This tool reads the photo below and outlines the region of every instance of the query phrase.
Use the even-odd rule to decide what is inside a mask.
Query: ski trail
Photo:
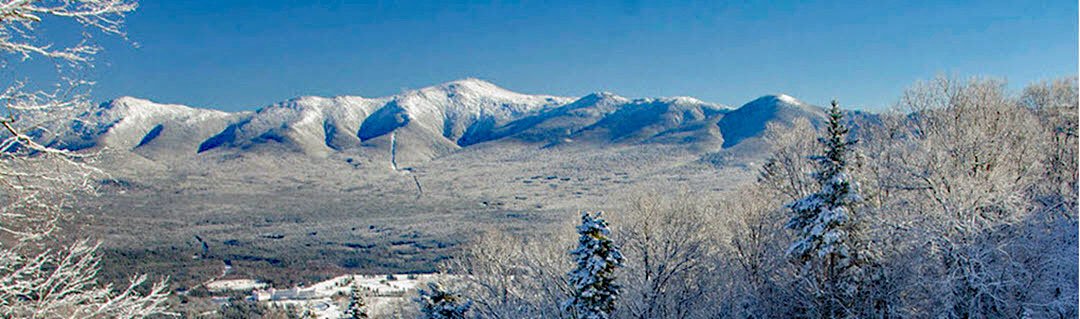
[[[397,149],[396,140],[396,132],[391,132],[390,151],[390,163],[393,170],[397,171],[398,167],[396,161],[396,147]]]

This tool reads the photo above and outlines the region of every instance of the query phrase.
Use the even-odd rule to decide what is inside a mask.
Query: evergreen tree
[[[613,311],[620,287],[615,282],[614,270],[622,265],[623,257],[614,243],[609,237],[609,232],[606,221],[601,218],[601,211],[593,215],[583,211],[581,225],[577,227],[577,231],[580,236],[578,247],[571,252],[576,262],[576,268],[569,273],[569,282],[573,290],[571,298],[564,306],[574,319],[608,319]]]
[[[853,238],[856,222],[854,214],[854,207],[861,199],[857,192],[857,183],[852,181],[846,171],[851,146],[856,142],[847,138],[849,130],[842,124],[843,114],[835,100],[829,110],[826,136],[818,139],[824,149],[824,155],[811,157],[819,164],[814,176],[820,188],[817,192],[794,202],[789,205],[793,215],[785,227],[796,232],[796,241],[788,248],[788,254],[797,263],[810,272],[817,285],[814,289],[818,309],[813,310],[820,317],[830,318],[849,317],[851,305],[855,302],[856,279],[852,271],[858,269],[860,257]]]
[[[369,318],[364,300],[361,294],[361,288],[359,284],[354,281],[351,286],[350,300],[344,313],[343,319],[356,319]]]
[[[429,290],[419,290],[419,297],[414,300],[420,304],[420,309],[423,319],[467,319],[466,314],[472,306],[472,302],[464,298],[453,292],[445,290],[440,284],[432,282],[428,284]]]

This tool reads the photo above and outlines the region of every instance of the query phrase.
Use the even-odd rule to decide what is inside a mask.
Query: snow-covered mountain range
[[[394,96],[371,98],[351,96],[325,97],[303,96],[251,111],[233,113],[156,102],[132,97],[123,97],[101,104],[60,128],[45,143],[61,148],[127,151],[152,160],[163,161],[192,158],[230,152],[296,152],[316,157],[325,157],[335,154],[365,155],[390,153],[400,162],[422,162],[483,143],[512,143],[542,147],[558,147],[619,145],[678,144],[705,151],[734,147],[761,134],[769,121],[790,121],[797,117],[820,118],[823,110],[783,94],[763,96],[736,109],[687,97],[629,99],[606,91],[577,98],[516,93],[478,79],[469,78],[405,92]]]
[[[124,97],[93,106],[74,119],[52,124],[37,135],[43,144],[93,152],[92,163],[103,171],[100,193],[109,195],[79,198],[78,209],[90,217],[91,233],[107,235],[111,247],[171,275],[178,266],[195,275],[213,259],[232,260],[237,266],[287,273],[300,269],[364,269],[368,271],[427,271],[466,235],[489,225],[540,233],[581,209],[617,210],[627,202],[619,199],[639,191],[687,189],[716,194],[729,191],[754,178],[762,155],[768,155],[763,136],[768,121],[789,122],[802,117],[821,123],[823,110],[782,94],[765,96],[735,108],[687,97],[631,99],[603,91],[576,98],[515,93],[478,79],[464,79],[384,97],[299,97],[251,111],[226,112]],[[167,263],[142,255],[145,251],[169,251]]]

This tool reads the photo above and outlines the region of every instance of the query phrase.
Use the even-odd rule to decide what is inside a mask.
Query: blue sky
[[[487,1],[470,3],[446,1],[303,1],[275,0],[187,1],[145,0],[127,22],[129,41],[101,40],[106,47],[92,76],[98,83],[93,93],[98,101],[129,95],[165,102],[235,111],[255,108],[300,95],[347,95],[380,96],[466,77],[478,77],[519,92],[578,96],[597,91],[610,91],[629,97],[690,95],[708,101],[738,106],[766,93],[786,93],[817,105],[838,97],[846,107],[877,109],[890,104],[913,82],[943,74],[959,76],[984,75],[1005,78],[1016,88],[1033,81],[1077,74],[1077,1],[775,1],[635,1],[584,3],[592,1]]]

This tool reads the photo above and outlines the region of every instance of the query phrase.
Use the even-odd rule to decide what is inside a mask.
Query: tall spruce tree
[[[583,211],[581,225],[577,226],[577,231],[580,236],[578,248],[570,252],[576,261],[576,267],[569,274],[569,282],[573,289],[571,297],[564,306],[574,319],[608,319],[614,310],[620,287],[615,282],[614,270],[622,265],[623,257],[618,247],[609,237],[610,233],[606,221],[601,218],[602,212],[591,214]]]
[[[364,319],[369,318],[367,311],[365,302],[361,294],[361,287],[357,282],[353,281],[351,285],[351,290],[349,302],[343,315],[343,319]]]
[[[861,200],[857,190],[857,184],[848,176],[847,169],[850,148],[856,142],[847,138],[849,130],[842,122],[843,116],[837,102],[833,101],[828,116],[826,136],[819,138],[825,153],[811,158],[819,165],[814,176],[820,189],[815,193],[789,204],[793,215],[785,227],[796,232],[796,240],[788,249],[789,256],[806,271],[814,281],[815,309],[807,310],[814,313],[810,317],[836,318],[852,317],[851,308],[855,302],[857,286],[854,271],[858,269],[861,257],[853,236],[856,224],[854,209]]]
[[[453,292],[447,290],[437,283],[433,282],[428,284],[428,290],[419,289],[419,297],[414,300],[420,304],[420,309],[423,319],[463,319],[467,318],[466,314],[472,306],[472,302]]]

